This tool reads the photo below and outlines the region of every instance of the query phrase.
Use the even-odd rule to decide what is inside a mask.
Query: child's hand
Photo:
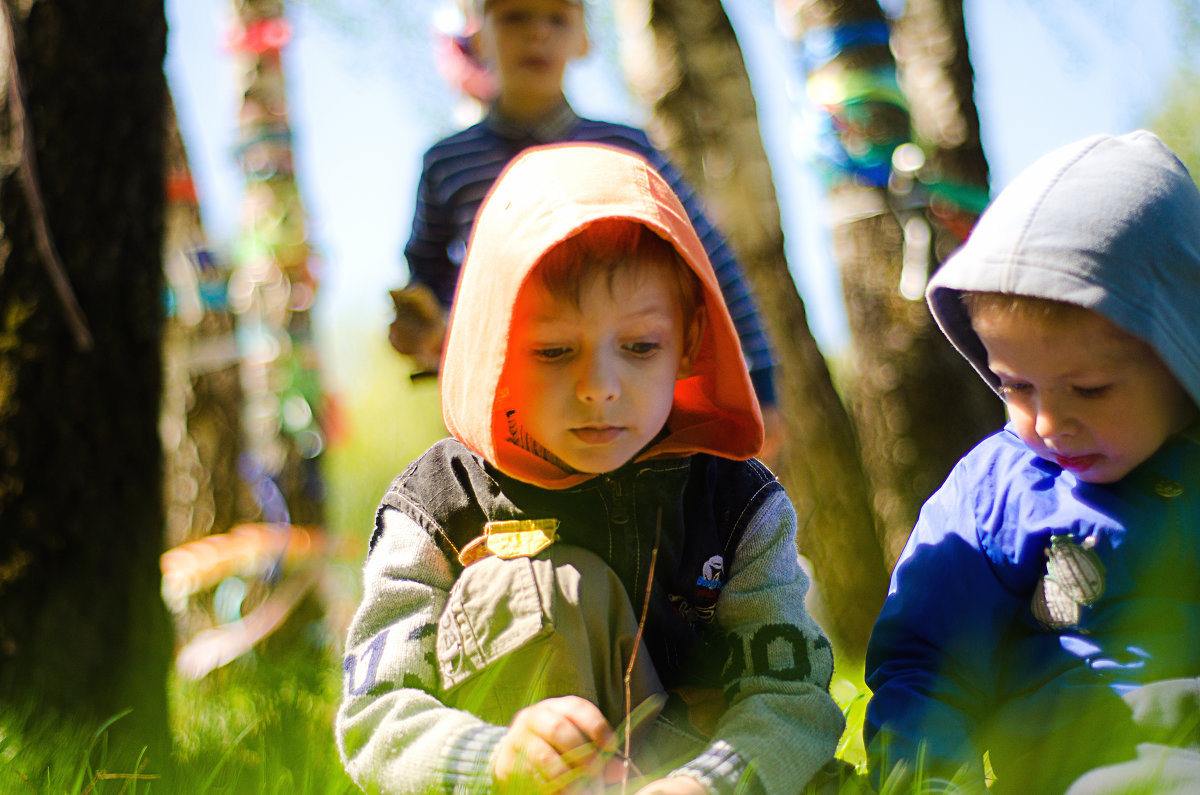
[[[398,352],[412,358],[419,371],[437,374],[446,333],[446,317],[435,296],[426,285],[416,284],[408,287],[389,291],[394,304],[396,315],[389,328],[389,342]]]
[[[587,700],[573,695],[543,700],[521,710],[515,715],[496,752],[492,775],[501,791],[552,793],[584,791],[586,784],[602,777],[606,763],[616,749],[613,731],[598,708]],[[612,764],[620,765],[620,760],[612,760]]]
[[[709,790],[696,779],[688,776],[674,776],[674,777],[653,781],[637,791],[636,795],[709,795]]]

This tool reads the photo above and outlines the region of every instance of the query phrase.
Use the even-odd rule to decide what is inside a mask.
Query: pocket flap
[[[439,621],[436,644],[438,663],[444,689],[452,688],[506,654],[549,633],[554,626],[535,578],[533,561],[525,556],[506,560],[496,557],[487,557],[466,568],[452,587],[446,606]]]

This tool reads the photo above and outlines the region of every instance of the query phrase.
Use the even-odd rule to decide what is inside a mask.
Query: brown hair
[[[578,233],[555,246],[544,254],[534,271],[534,276],[553,297],[572,301],[578,307],[581,286],[585,278],[593,274],[606,276],[610,286],[614,276],[627,270],[637,271],[652,267],[662,268],[672,275],[681,309],[684,328],[687,329],[703,304],[702,292],[699,280],[672,244],[641,223],[625,219],[603,219],[594,222]]]

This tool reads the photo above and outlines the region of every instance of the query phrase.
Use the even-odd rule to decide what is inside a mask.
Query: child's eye
[[[1015,382],[1017,383],[1001,383],[999,387],[999,392],[1002,398],[1006,400],[1018,397],[1028,392],[1030,388],[1030,384]]]
[[[497,20],[501,25],[508,26],[514,26],[527,24],[530,14],[522,9],[514,9],[510,10],[506,9],[497,14]]]
[[[560,360],[565,357],[570,353],[571,349],[566,346],[546,346],[548,347],[536,348],[532,351],[533,357],[537,360],[545,362],[552,362]]]
[[[625,349],[636,356],[643,357],[650,356],[662,348],[661,344],[656,342],[646,341],[637,341],[624,345]]]
[[[1109,384],[1090,387],[1083,387],[1079,386],[1075,387],[1075,392],[1081,397],[1086,398],[1097,398],[1102,397],[1111,389]]]

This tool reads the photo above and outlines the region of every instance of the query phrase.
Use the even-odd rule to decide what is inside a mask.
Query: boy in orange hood
[[[828,690],[833,665],[829,643],[804,609],[807,580],[796,561],[794,511],[780,484],[752,457],[762,442],[761,415],[716,278],[679,199],[644,159],[597,145],[570,144],[529,150],[510,165],[481,208],[461,276],[443,367],[443,413],[453,437],[437,443],[393,481],[380,506],[364,575],[365,595],[350,629],[337,733],[350,776],[371,792],[592,792],[628,775],[648,793],[798,792],[833,755],[844,721]]]

